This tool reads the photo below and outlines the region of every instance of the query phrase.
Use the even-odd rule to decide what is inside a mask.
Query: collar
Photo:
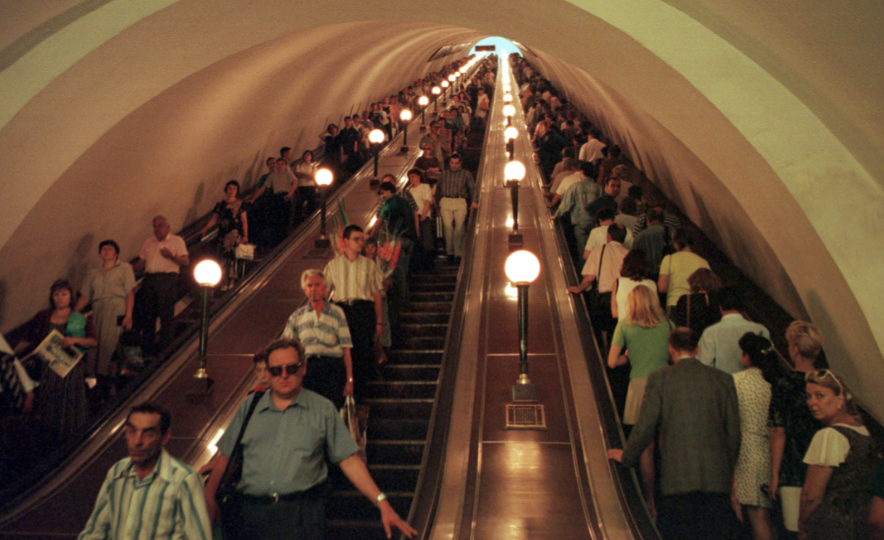
[[[730,320],[738,319],[743,320],[743,316],[739,313],[730,313],[732,314],[728,314],[722,315],[721,320],[724,321],[725,319]]]
[[[162,480],[168,483],[172,482],[172,458],[163,447],[153,471],[143,479],[138,479],[137,475],[134,470],[134,465],[129,457],[123,459],[124,464],[113,478],[120,479],[129,476],[135,476],[138,483],[149,482],[155,477],[159,477]]]
[[[330,303],[327,299],[325,300],[324,301],[324,308],[322,312],[320,313],[325,314],[326,314],[330,312]],[[315,312],[315,311],[312,306],[308,299],[306,311],[309,313]]]
[[[256,413],[263,412],[269,410],[276,412],[284,412],[275,405],[272,399],[272,389],[268,389],[262,396],[255,410]],[[287,408],[298,406],[306,409],[310,409],[307,399],[305,396],[305,389],[302,384],[302,387],[295,399]]]

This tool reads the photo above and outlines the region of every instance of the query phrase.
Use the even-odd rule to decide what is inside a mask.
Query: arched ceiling
[[[254,182],[263,157],[286,145],[298,150],[314,146],[323,127],[456,58],[426,61],[438,47],[500,35],[525,45],[527,57],[627,151],[632,158],[740,267],[794,315],[810,318],[824,329],[829,357],[880,420],[884,407],[871,398],[883,390],[884,310],[878,276],[884,266],[884,195],[882,65],[884,6],[861,0],[809,6],[804,2],[677,0],[470,1],[397,3],[392,1],[312,0],[36,0],[0,4],[0,174],[5,187],[0,207],[0,327],[8,331],[43,305],[48,284],[59,275],[81,280],[100,240],[113,236],[130,258],[150,233],[149,218],[162,212],[178,227],[209,210],[229,177]]]

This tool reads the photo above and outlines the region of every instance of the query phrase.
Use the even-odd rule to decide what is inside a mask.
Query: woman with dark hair
[[[23,362],[31,378],[40,383],[37,389],[34,412],[43,422],[49,435],[57,440],[63,440],[78,433],[81,426],[86,423],[87,407],[85,388],[85,362],[79,361],[68,374],[63,378],[44,365],[42,360],[32,356]],[[97,345],[93,325],[81,314],[72,310],[73,288],[67,279],[58,279],[52,285],[50,291],[50,308],[40,312],[26,324],[23,339],[15,346],[13,353],[20,356],[32,352],[54,329],[66,336],[59,345],[64,348],[75,346],[82,352]]]
[[[688,277],[688,284],[691,292],[680,297],[672,313],[672,317],[677,326],[683,326],[690,327],[699,337],[705,329],[720,320],[721,314],[718,304],[714,300],[714,295],[721,287],[721,282],[717,275],[708,268],[699,268]]]
[[[771,468],[770,443],[767,419],[771,396],[771,385],[765,380],[765,376],[774,377],[779,373],[778,356],[769,340],[753,333],[747,333],[740,338],[738,343],[742,352],[741,363],[746,370],[733,374],[739,405],[742,438],[739,455],[734,472],[733,499],[735,504],[745,509],[755,540],[772,540],[776,537],[770,516],[771,501],[760,488],[769,481]]]
[[[302,158],[296,162],[293,172],[298,181],[297,194],[297,206],[296,219],[300,222],[304,217],[313,213],[318,207],[318,199],[317,186],[315,179],[318,163],[313,161],[313,151],[307,150],[302,153]],[[350,147],[348,155],[354,150]]]
[[[105,391],[109,389],[109,379],[112,375],[110,364],[122,330],[131,330],[135,291],[135,277],[131,264],[119,260],[119,245],[113,240],[104,240],[99,245],[99,254],[102,261],[102,267],[90,273],[81,292],[81,296],[72,311],[79,313],[92,301],[92,316],[98,340],[98,347],[94,366],[90,366],[86,371],[90,376],[94,374],[98,380],[100,390]]]
[[[632,289],[627,298],[626,310],[616,327],[611,343],[608,359],[608,364],[611,369],[630,363],[630,376],[622,422],[626,426],[636,425],[638,420],[649,375],[654,372],[667,366],[669,358],[669,334],[675,327],[666,317],[661,308],[656,294],[648,287],[639,284]],[[653,443],[642,453],[639,466],[645,500],[652,515],[656,515],[654,496],[654,445]],[[625,354],[620,354],[625,349]]]
[[[210,219],[200,231],[199,235],[203,235],[217,223],[218,227],[218,254],[228,261],[228,268],[225,274],[229,276],[231,263],[234,259],[234,251],[237,245],[249,243],[249,231],[247,214],[242,202],[238,197],[240,189],[239,183],[235,180],[231,180],[225,184],[225,189],[226,199],[216,204]]]
[[[416,270],[433,270],[435,254],[435,238],[431,226],[431,210],[435,202],[432,188],[423,182],[424,178],[423,172],[418,168],[409,169],[407,174],[409,183],[406,189],[411,195],[417,205],[418,220],[419,226],[417,247],[412,268]]]
[[[851,392],[839,374],[831,370],[819,370],[806,374],[807,404],[813,417],[827,426],[815,433],[803,461],[808,467],[801,495],[798,526],[800,540],[827,540],[835,538],[863,539],[868,537],[867,521],[872,495],[865,489],[869,478],[881,461],[880,453],[868,430],[863,424]]]
[[[691,292],[688,283],[688,278],[699,268],[709,268],[708,261],[693,253],[692,249],[694,241],[692,232],[684,228],[677,228],[673,234],[671,243],[677,252],[663,257],[660,266],[658,282],[658,289],[660,293],[667,293],[666,304],[667,311],[671,313],[677,304],[680,297]]]
[[[626,304],[628,295],[636,286],[645,285],[657,296],[657,287],[655,282],[650,279],[650,266],[643,250],[637,249],[628,252],[623,261],[620,274],[621,278],[614,281],[612,289],[611,302],[612,318],[616,320],[621,316],[626,314]],[[657,304],[659,305],[659,298]]]

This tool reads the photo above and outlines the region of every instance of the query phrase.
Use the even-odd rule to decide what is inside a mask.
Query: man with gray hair
[[[317,269],[308,269],[301,275],[301,286],[309,302],[294,312],[287,321],[282,337],[289,339],[297,339],[304,345],[310,368],[304,378],[304,386],[332,401],[339,410],[344,405],[345,397],[353,395],[353,374],[351,354],[352,342],[348,325],[344,312],[340,307],[327,301],[327,291],[324,273]]]
[[[135,326],[141,333],[144,339],[143,345],[152,353],[162,349],[171,343],[173,337],[174,319],[174,306],[177,299],[177,290],[180,267],[189,265],[189,255],[184,240],[180,237],[170,233],[170,227],[165,216],[156,216],[153,220],[154,235],[146,240],[133,267],[136,272],[144,270],[145,274],[139,296],[139,316]],[[158,345],[154,346],[156,318],[160,319],[160,337]]]

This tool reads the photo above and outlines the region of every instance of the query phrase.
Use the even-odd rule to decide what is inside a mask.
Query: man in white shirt
[[[602,149],[607,146],[598,139],[599,133],[593,130],[588,135],[588,140],[581,148],[578,157],[581,161],[586,161],[594,164],[597,161],[603,158]]]
[[[698,359],[703,363],[731,374],[739,372],[744,369],[741,363],[742,352],[738,343],[740,338],[747,333],[756,333],[770,340],[769,331],[762,325],[745,319],[741,313],[743,309],[743,293],[734,287],[725,287],[716,294],[722,316],[721,321],[709,327],[704,331],[700,340]]]
[[[156,216],[153,220],[154,235],[146,240],[133,267],[136,272],[144,270],[145,274],[137,299],[140,300],[139,319],[134,326],[139,329],[144,339],[143,345],[151,353],[158,352],[171,343],[173,337],[174,321],[174,306],[177,299],[177,290],[180,267],[189,265],[189,256],[184,240],[179,236],[170,234],[170,227],[166,218],[162,216]],[[155,344],[156,332],[156,318],[160,319],[160,333],[159,342]]]

